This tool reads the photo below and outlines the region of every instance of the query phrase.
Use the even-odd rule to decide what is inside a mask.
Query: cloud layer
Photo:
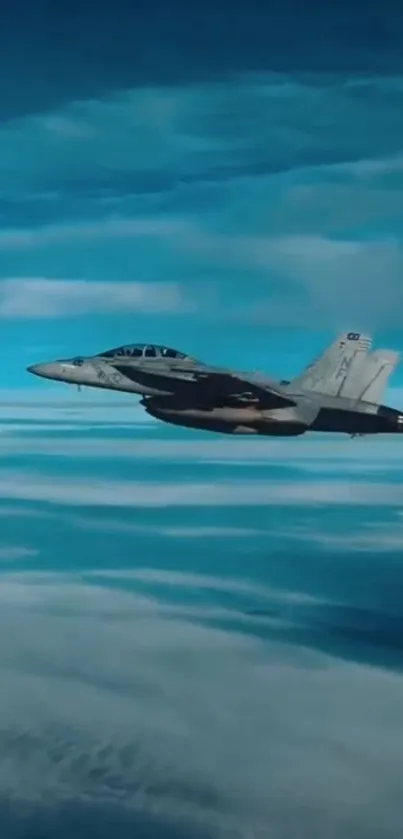
[[[0,401],[2,467],[0,471],[1,520],[0,653],[1,701],[0,826],[11,839],[24,829],[45,838],[82,829],[86,837],[103,836],[111,821],[122,837],[174,839],[255,839],[323,836],[330,832],[398,839],[402,813],[399,780],[403,767],[398,733],[401,702],[400,565],[396,560],[402,540],[403,497],[396,474],[387,466],[399,458],[399,441],[353,441],[314,439],[295,441],[216,439],[212,436],[171,433],[152,421],[144,427],[131,399],[88,394],[71,400],[58,387],[37,400],[22,393],[4,392]]]
[[[349,327],[387,331],[401,327],[401,277],[403,262],[400,230],[403,126],[397,106],[402,86],[401,77],[266,75],[234,77],[217,83],[123,89],[102,99],[76,101],[54,111],[14,121],[0,128],[0,156],[3,168],[1,201],[7,223],[0,232],[2,288],[0,314],[5,318],[88,315],[88,330],[93,330],[89,317],[109,312],[114,327],[127,330],[126,312],[185,314],[170,327],[179,340],[187,340],[189,316],[193,311],[192,336],[205,342],[208,324],[225,322],[246,332],[250,328],[333,330]]]
[[[0,773],[0,795],[29,818],[41,807],[45,826],[56,807],[90,807],[93,820],[114,805],[118,823],[125,813],[152,818],[185,827],[188,835],[254,837],[289,835],[325,835],[330,830],[361,836],[397,837],[401,816],[398,778],[402,770],[401,745],[395,731],[402,701],[400,677],[358,666],[337,663],[330,658],[268,646],[244,636],[198,625],[173,614],[168,620],[158,600],[111,591],[51,575],[47,577],[11,575],[2,579],[0,625],[4,639],[0,660],[2,680],[2,763],[6,774]]]
[[[198,180],[225,180],[234,176],[261,175],[289,169],[333,164],[400,154],[403,123],[397,108],[402,86],[401,77],[301,75],[268,73],[237,76],[210,84],[147,86],[120,91],[103,99],[72,102],[60,110],[10,122],[0,132],[2,188],[39,184],[49,192],[60,188],[75,194],[96,188],[111,192],[153,192],[175,187],[179,178],[187,183]],[[28,130],[31,136],[31,153],[26,154],[25,139]],[[39,147],[44,153],[42,166],[37,154]],[[21,167],[17,172],[11,165],[18,160]]]

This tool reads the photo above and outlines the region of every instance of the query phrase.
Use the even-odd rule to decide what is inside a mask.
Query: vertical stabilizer
[[[368,355],[365,361],[362,373],[358,378],[356,382],[356,392],[353,393],[353,398],[357,398],[361,400],[375,404],[380,404],[389,379],[400,360],[400,354],[394,351],[385,349],[380,349]]]
[[[293,392],[316,393],[331,396],[344,396],[343,387],[348,377],[356,380],[359,376],[367,357],[368,351],[371,347],[372,341],[371,336],[356,332],[348,332],[343,334],[315,360],[297,377],[290,382],[287,389]]]

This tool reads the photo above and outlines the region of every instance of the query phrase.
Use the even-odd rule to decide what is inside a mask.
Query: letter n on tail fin
[[[287,388],[291,392],[314,393],[330,396],[342,395],[343,386],[348,376],[358,375],[362,365],[366,358],[372,343],[371,337],[357,332],[348,332],[343,334],[315,360],[297,377],[290,382]]]

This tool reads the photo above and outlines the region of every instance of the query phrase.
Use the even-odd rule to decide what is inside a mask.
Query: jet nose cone
[[[42,365],[38,364],[34,364],[27,367],[27,372],[37,375],[41,375],[40,370],[40,369]]]
[[[27,367],[28,372],[40,377],[52,379],[57,377],[58,365],[54,363],[39,363]]]

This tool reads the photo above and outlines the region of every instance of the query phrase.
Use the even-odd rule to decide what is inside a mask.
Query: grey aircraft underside
[[[47,362],[28,367],[28,371],[38,376],[79,386],[86,386],[142,395],[141,403],[148,414],[171,424],[223,433],[293,436],[309,431],[340,432],[353,436],[380,433],[403,433],[403,414],[380,403],[390,376],[399,361],[399,354],[391,350],[370,351],[372,343],[371,336],[350,332],[342,335],[295,378],[290,381],[272,379],[259,374],[242,373],[206,364],[188,355],[164,346],[149,344],[133,344],[112,349],[95,355]]]

